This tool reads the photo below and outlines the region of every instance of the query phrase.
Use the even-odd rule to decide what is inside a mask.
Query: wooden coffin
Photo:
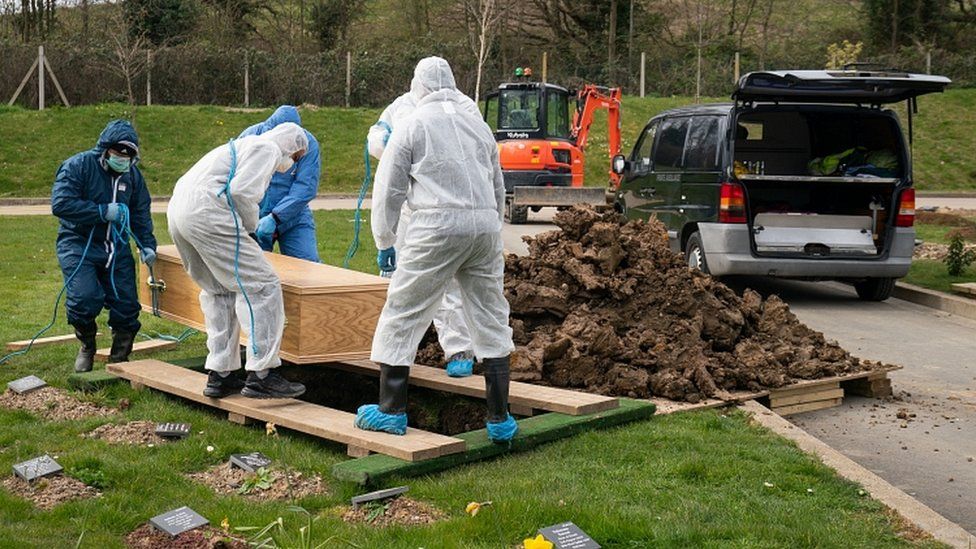
[[[286,320],[280,355],[285,360],[301,364],[368,358],[373,334],[386,298],[388,280],[382,277],[270,253],[265,253],[281,280]],[[154,272],[157,279],[165,282],[165,289],[159,295],[160,316],[199,330],[205,330],[204,319],[199,303],[199,288],[187,274],[174,245],[158,247]],[[140,262],[139,297],[144,310],[151,311],[151,293],[148,283],[148,269]],[[246,341],[247,329],[242,329],[242,343]],[[241,319],[245,327],[249,319]]]

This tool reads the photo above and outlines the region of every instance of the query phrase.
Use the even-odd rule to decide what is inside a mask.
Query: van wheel
[[[685,258],[688,266],[693,269],[697,269],[708,275],[709,273],[707,263],[703,249],[700,232],[695,231],[688,239],[685,250]]]
[[[892,295],[895,284],[895,278],[868,278],[870,279],[855,283],[854,287],[859,298],[865,301],[883,301],[887,299]]]

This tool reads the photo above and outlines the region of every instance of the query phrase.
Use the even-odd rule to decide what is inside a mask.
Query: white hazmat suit
[[[249,136],[232,141],[236,154],[236,166],[229,188],[237,219],[237,224],[223,192],[232,166],[231,144],[223,145],[209,152],[178,180],[167,210],[169,231],[190,276],[201,287],[200,300],[208,333],[206,368],[211,371],[225,372],[240,369],[239,337],[241,326],[253,340],[247,345],[246,370],[256,372],[280,366],[279,350],[285,321],[280,280],[257,243],[247,235],[255,231],[259,216],[259,206],[274,173],[285,171],[293,164],[292,155],[309,147],[305,131],[295,124],[285,123],[259,136]],[[235,252],[239,239],[238,273],[235,273]],[[252,328],[250,310],[253,310],[254,322]]]
[[[447,360],[458,354],[473,351],[472,343],[469,330],[463,314],[461,289],[456,279],[452,278],[447,287],[441,304],[434,315],[433,321],[436,329],[438,340]],[[383,111],[377,123],[370,127],[367,138],[369,154],[375,158],[381,159],[392,130],[400,126],[416,109],[418,100],[416,94],[412,91],[399,96]],[[411,214],[410,208],[404,203],[397,227],[396,250],[402,250],[404,244],[403,237],[407,230]],[[480,112],[476,104],[465,95],[458,91],[458,99],[464,104],[465,110],[480,117]],[[421,60],[421,65],[432,63],[429,59]]]
[[[386,146],[376,175],[370,223],[378,250],[397,245],[397,268],[391,280],[387,299],[373,339],[371,361],[394,366],[412,366],[420,340],[441,305],[445,289],[456,279],[462,295],[462,314],[469,328],[474,354],[481,359],[506,357],[513,351],[512,332],[508,325],[509,306],[503,295],[504,262],[501,235],[505,190],[494,136],[471,100],[457,90],[451,69],[444,59],[428,58],[418,64],[410,91],[417,104],[413,112],[399,121]],[[397,230],[404,202],[413,213],[406,230]]]

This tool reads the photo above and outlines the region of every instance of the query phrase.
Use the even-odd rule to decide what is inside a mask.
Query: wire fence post
[[[152,103],[152,92],[151,85],[152,71],[151,73],[152,66],[151,61],[152,59],[151,54],[151,50],[147,48],[146,54],[147,58],[146,65],[146,105],[151,107]]]
[[[351,85],[351,52],[347,50],[346,61],[346,78],[345,101],[345,107],[350,108]]]
[[[38,48],[38,110],[45,110],[45,89],[44,66],[45,62],[44,53],[44,46],[40,45]]]
[[[244,106],[249,108],[249,89],[250,85],[249,70],[249,61],[248,50],[245,49],[244,56]]]
[[[643,98],[645,97],[645,87],[646,65],[646,52],[641,52],[640,65],[640,97]]]

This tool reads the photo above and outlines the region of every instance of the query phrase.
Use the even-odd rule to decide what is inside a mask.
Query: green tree
[[[311,7],[311,30],[324,50],[331,50],[338,44],[345,41],[349,26],[362,11],[365,4],[364,0],[320,0]]]
[[[949,10],[949,0],[865,0],[863,5],[867,34],[872,45],[877,49],[890,49],[893,53],[903,46],[913,46],[920,43],[942,44],[945,38],[944,31]]]
[[[196,25],[200,15],[200,6],[197,0],[126,0],[124,4],[125,16],[129,23],[129,31],[132,36],[143,36],[155,45],[168,45],[183,42],[189,37]]]

